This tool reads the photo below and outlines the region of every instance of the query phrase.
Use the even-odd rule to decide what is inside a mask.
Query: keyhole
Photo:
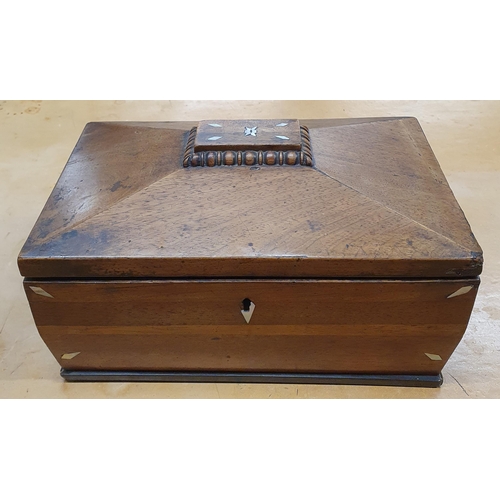
[[[250,310],[251,300],[247,298],[245,298],[244,300],[243,298],[242,305],[243,311],[248,311]]]

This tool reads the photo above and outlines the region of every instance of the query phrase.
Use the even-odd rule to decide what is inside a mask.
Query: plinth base
[[[61,375],[66,381],[73,382],[169,382],[174,383],[178,382],[199,383],[234,383],[303,384],[346,385],[391,386],[436,388],[441,386],[443,381],[442,375],[380,374],[345,374],[281,373],[235,372],[199,372],[157,371],[111,371],[71,370],[61,369]]]

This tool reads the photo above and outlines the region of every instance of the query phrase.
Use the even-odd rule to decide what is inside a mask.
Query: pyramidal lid
[[[340,120],[260,120],[188,122],[120,122],[88,123],[18,258],[21,274],[33,278],[172,278],[176,277],[367,278],[448,278],[480,275],[483,255],[419,125],[415,118],[375,118]]]

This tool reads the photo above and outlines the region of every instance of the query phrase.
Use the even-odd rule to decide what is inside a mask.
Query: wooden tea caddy
[[[63,172],[21,252],[18,261],[29,303],[40,335],[61,366],[61,374],[68,381],[203,381],[374,384],[436,387],[442,383],[441,371],[466,331],[480,281],[483,254],[416,119],[392,118],[309,120],[263,120],[187,122],[112,122],[87,124]]]

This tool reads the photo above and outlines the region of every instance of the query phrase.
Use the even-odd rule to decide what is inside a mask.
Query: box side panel
[[[438,374],[462,338],[470,316],[479,284],[479,279],[430,281],[254,280],[53,282],[45,281],[25,281],[25,288],[40,335],[63,368],[75,370],[178,370],[337,373],[388,373]],[[248,324],[242,312],[247,297],[255,306]]]

